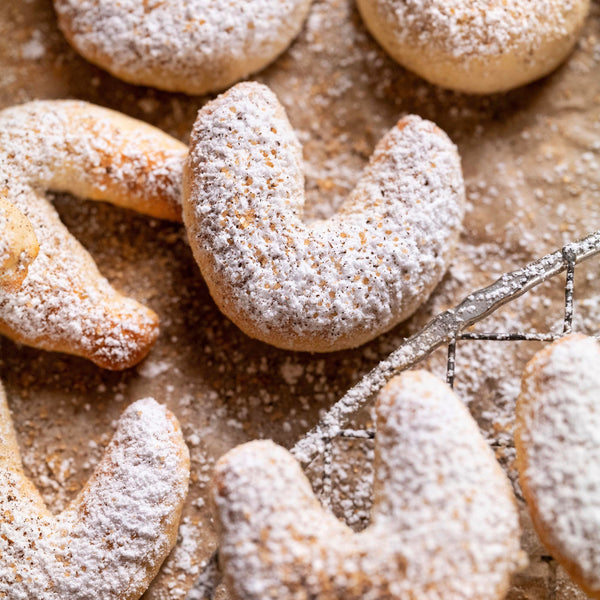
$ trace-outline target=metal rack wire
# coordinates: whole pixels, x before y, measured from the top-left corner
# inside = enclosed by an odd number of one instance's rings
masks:
[[[537,260],[516,271],[504,274],[496,282],[469,295],[455,307],[436,316],[420,331],[406,340],[387,358],[382,361],[330,408],[317,425],[298,441],[291,451],[306,468],[317,456],[322,457],[321,501],[326,505],[330,505],[332,494],[333,442],[339,438],[371,440],[376,437],[373,429],[354,429],[347,426],[349,419],[359,410],[368,404],[375,394],[396,374],[420,362],[441,346],[447,344],[446,380],[452,388],[456,375],[456,360],[459,341],[482,341],[497,342],[528,341],[551,342],[572,331],[574,311],[575,271],[578,264],[600,253],[600,231],[596,231],[583,238]],[[565,271],[563,331],[559,334],[536,332],[501,332],[477,333],[463,331],[543,282]],[[218,550],[208,562],[189,599],[212,598],[217,587],[218,575]]]
[[[574,278],[576,265],[600,253],[600,231],[596,231],[582,239],[530,263],[521,269],[502,275],[496,282],[469,295],[455,307],[442,313],[433,319],[420,331],[407,339],[387,358],[382,361],[330,408],[317,425],[300,439],[291,451],[302,464],[309,465],[316,456],[326,456],[328,445],[343,432],[348,433],[347,424],[352,415],[367,404],[380,389],[395,375],[421,361],[442,345],[448,344],[447,380],[450,385],[454,384],[457,343],[464,340],[517,341],[521,340],[549,342],[557,339],[572,329],[574,298]],[[470,333],[463,330],[493,313],[505,304],[515,299],[545,281],[566,271],[564,321],[562,334],[509,332],[505,333]]]
[[[472,294],[454,309],[435,318],[419,333],[411,339],[417,338],[438,322],[447,321],[447,315],[457,312],[467,304],[476,302],[479,297],[489,295],[493,300],[493,306],[488,306],[483,315],[472,322],[478,321],[491,314],[501,306],[521,295],[533,287],[562,272],[566,272],[564,291],[564,309],[562,333],[558,334],[538,332],[496,332],[482,333],[461,331],[472,323],[454,323],[447,333],[447,341],[446,382],[453,388],[456,374],[457,343],[464,341],[512,342],[517,341],[552,342],[572,332],[574,312],[575,284],[575,272],[577,264],[600,253],[600,232],[596,232],[579,241],[565,246],[560,250],[537,261],[515,272],[503,275],[499,280],[490,286]],[[322,471],[320,485],[321,502],[326,506],[330,507],[332,495],[333,444],[336,439],[375,439],[375,429],[340,429],[325,436],[318,428],[327,420],[327,416],[307,436],[318,432],[319,453],[322,457]],[[422,360],[440,345],[431,340],[427,340],[427,346],[422,347],[418,357],[413,360],[404,360],[392,369],[387,369],[384,383],[394,374]],[[506,290],[507,295],[496,299],[494,292],[499,285]],[[516,290],[512,285],[513,280],[520,280],[523,284]],[[372,389],[368,397],[364,396],[361,405],[365,404],[376,390]],[[381,363],[365,379],[372,377],[381,367]],[[409,338],[394,354],[398,354],[406,344],[411,342]],[[302,439],[294,449],[301,447]],[[364,386],[364,379],[357,386]]]

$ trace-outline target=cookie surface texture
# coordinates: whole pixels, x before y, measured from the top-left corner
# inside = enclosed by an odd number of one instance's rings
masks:
[[[33,227],[27,218],[10,203],[0,196],[0,289],[13,290],[17,289],[22,283],[27,274],[28,268],[32,261],[38,256],[39,246]]]
[[[359,533],[354,533],[320,505],[299,465],[286,450],[268,441],[249,442],[229,452],[217,463],[212,489],[221,537],[220,553],[227,583],[238,600],[317,598],[321,600],[463,599],[482,600],[504,598],[511,573],[523,566],[517,508],[510,484],[463,404],[443,382],[420,370],[393,379],[378,396],[374,496],[370,527]]]
[[[223,89],[267,65],[283,52],[299,32],[310,8],[311,0],[118,0],[53,0],[60,27],[71,45],[87,59],[125,81],[190,94],[202,94]]]
[[[219,308],[248,335],[284,349],[324,352],[359,346],[408,318],[438,285],[453,256],[464,212],[464,185],[458,152],[445,133],[433,124],[412,115],[401,120],[378,144],[359,182],[331,219],[307,223],[302,220],[305,194],[301,148],[281,105],[267,86],[243,82],[201,109],[192,133],[189,159],[184,172],[184,219],[194,256]]]
[[[590,597],[600,598],[600,347],[594,339],[579,335],[570,335],[541,350],[528,364],[523,375],[521,391],[517,406],[517,430],[515,440],[521,485],[538,535],[546,547]]]
[[[137,600],[146,589],[175,543],[183,502],[187,493],[189,472],[189,456],[176,417],[152,399],[140,400],[129,406],[118,421],[117,429],[100,463],[82,491],[64,511],[57,515],[50,514],[33,483],[24,474],[15,435],[4,396],[0,388],[0,532],[0,597],[12,600],[88,600],[95,597],[104,600]]]
[[[109,110],[78,101],[38,101],[0,111],[0,178],[7,182],[3,191],[7,201],[31,223],[39,244],[39,252],[20,288],[16,291],[0,290],[0,333],[18,342],[39,348],[83,356],[105,368],[122,369],[138,363],[147,353],[158,335],[158,317],[153,311],[118,293],[99,272],[90,255],[67,231],[46,196],[48,190],[69,192],[85,198],[103,200],[159,218],[180,219],[181,174],[187,147],[154,127]]]
[[[548,74],[564,61],[575,45],[590,7],[589,0],[488,0],[356,0],[366,26],[374,37],[397,62],[432,83],[465,92],[484,94],[508,90],[533,81]]]

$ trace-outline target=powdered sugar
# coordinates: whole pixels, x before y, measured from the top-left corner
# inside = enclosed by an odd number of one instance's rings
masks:
[[[29,265],[36,257],[39,251],[39,246],[33,229],[26,217],[0,195],[0,288],[7,290],[12,290],[20,286],[27,273]]]
[[[446,135],[432,124],[415,117],[405,118],[380,141],[361,180],[333,218],[308,224],[301,221],[304,198],[301,149],[278,101],[266,87],[255,84],[240,84],[202,109],[193,132],[184,203],[184,216],[194,254],[212,294],[222,311],[248,334],[283,348],[324,351],[360,345],[405,319],[427,298],[444,273],[454,250],[463,213],[464,189],[458,154]]]
[[[487,94],[507,90],[530,82],[546,75],[553,70],[566,58],[573,47],[589,10],[590,0],[544,0],[533,2],[529,0],[449,0],[357,0],[360,11],[370,31],[398,62],[433,83],[452,89],[473,93]]]
[[[7,262],[13,253],[13,247],[9,238],[9,233],[11,229],[11,225],[10,216],[5,205],[0,200],[0,266]]]
[[[379,4],[397,21],[396,31],[408,41],[416,36],[420,43],[434,46],[444,52],[467,60],[474,57],[502,55],[514,44],[526,46],[532,53],[549,38],[569,35],[568,18],[577,3],[573,0],[513,0],[508,3],[504,0],[488,0],[484,1],[464,0],[379,0]]]
[[[0,399],[1,424],[3,453],[0,468],[0,509],[2,528],[0,539],[0,596],[16,600],[83,600],[93,596],[107,600],[121,600],[139,597],[172,547],[181,510],[188,486],[189,458],[177,424],[164,408],[151,399],[140,400],[129,407],[119,421],[117,430],[101,462],[83,492],[57,517],[50,515],[37,492],[23,474],[6,404],[3,395]]]
[[[175,91],[198,93],[221,89],[266,65],[285,49],[299,31],[310,4],[310,0],[253,0],[249,2],[236,2],[229,0],[175,0],[142,2],[138,0],[54,0],[61,27],[72,44],[87,58],[125,80]]]
[[[503,598],[511,573],[524,565],[520,549],[518,517],[511,487],[467,412],[446,385],[424,372],[404,375],[390,383],[379,397],[376,469],[372,523],[363,533],[355,534],[320,507],[298,465],[285,450],[269,442],[251,442],[227,454],[216,467],[215,497],[222,534],[221,552],[228,580],[237,597],[248,599],[315,597],[327,599],[352,598]]]
[[[123,369],[141,359],[156,337],[157,318],[153,313],[133,300],[119,295],[99,273],[90,256],[67,231],[43,194],[48,188],[68,191],[97,199],[104,199],[151,214],[176,218],[179,212],[180,178],[185,147],[160,131],[112,112],[80,102],[59,101],[32,103],[3,111],[0,115],[0,179],[8,199],[32,222],[40,244],[40,253],[22,287],[14,293],[0,292],[0,332],[29,345],[83,355],[106,367]]]
[[[600,371],[600,348],[594,339],[578,335],[566,338],[539,353],[527,366],[518,407],[519,424],[517,446],[519,454],[522,485],[529,503],[535,514],[539,535],[561,561],[566,561],[565,567],[596,597],[600,591]]]

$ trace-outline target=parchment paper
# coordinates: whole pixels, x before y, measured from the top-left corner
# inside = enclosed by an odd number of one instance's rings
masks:
[[[22,347],[0,338],[0,377],[6,388],[27,469],[53,511],[58,511],[74,496],[91,473],[113,431],[114,421],[129,402],[150,395],[167,404],[180,419],[192,456],[192,485],[176,547],[144,599],[177,600],[184,598],[216,545],[208,500],[210,472],[216,458],[239,442],[267,436],[288,447],[318,420],[318,415],[410,333],[415,332],[431,317],[495,277],[600,227],[600,4],[596,0],[579,45],[566,64],[548,78],[507,94],[485,97],[466,96],[435,88],[393,63],[366,32],[352,0],[316,0],[302,34],[278,61],[254,78],[271,85],[284,104],[305,148],[308,219],[330,215],[353,186],[378,139],[405,113],[417,113],[440,124],[460,147],[468,190],[468,210],[456,262],[427,305],[407,323],[360,349],[328,355],[309,355],[281,351],[246,337],[215,308],[191,255],[182,226],[152,220],[111,206],[61,195],[54,200],[65,223],[91,252],[102,271],[118,288],[152,307],[161,316],[161,337],[144,364],[122,373],[105,372],[84,360]],[[127,85],[81,59],[67,44],[57,27],[50,0],[1,0],[0,5],[0,108],[36,98],[82,98],[143,119],[186,141],[197,110],[208,98],[190,97]],[[522,366],[540,346],[532,343],[464,342],[458,347],[456,388],[471,409],[520,493],[513,464],[512,419]],[[332,505],[337,514],[359,529],[368,520],[371,446],[356,442],[336,443]],[[521,501],[524,529],[523,543],[532,565],[514,580],[510,599],[567,599],[584,598],[538,542]],[[560,330],[563,283],[557,279],[512,304],[479,326],[478,330]],[[576,330],[598,333],[600,316],[598,262],[577,269]],[[442,375],[446,356],[438,351],[427,366]],[[319,466],[310,470],[319,489]]]

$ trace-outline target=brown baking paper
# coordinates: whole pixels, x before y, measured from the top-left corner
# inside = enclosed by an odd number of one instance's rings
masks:
[[[58,511],[74,496],[90,475],[112,433],[114,421],[130,402],[148,395],[166,404],[179,418],[192,456],[192,483],[176,547],[144,599],[184,599],[216,545],[208,498],[213,461],[234,445],[255,438],[272,438],[289,448],[343,392],[428,319],[501,274],[600,227],[600,5],[596,0],[580,41],[567,63],[546,79],[510,93],[484,97],[467,96],[435,88],[393,63],[368,35],[351,0],[316,0],[302,34],[282,57],[254,78],[271,86],[283,102],[305,150],[308,219],[330,215],[353,186],[377,141],[404,113],[416,113],[438,123],[460,147],[467,185],[468,209],[456,261],[428,303],[410,321],[362,348],[323,356],[285,352],[247,338],[215,308],[195,264],[180,225],[161,222],[110,206],[60,194],[54,201],[66,225],[90,251],[103,272],[117,288],[151,306],[161,317],[161,336],[147,359],[136,368],[120,373],[106,372],[81,359],[29,349],[0,338],[0,376],[6,388],[27,470],[53,511]],[[0,108],[36,98],[80,98],[115,109],[152,123],[185,142],[199,107],[207,100],[127,85],[86,62],[72,51],[57,28],[50,0],[3,0],[0,4]],[[514,467],[513,412],[523,363],[540,347],[537,343],[463,342],[458,345],[456,388],[468,405],[520,493]],[[337,514],[358,529],[367,523],[372,442],[342,441],[334,444],[332,505]],[[557,279],[535,290],[475,327],[480,331],[561,331],[563,284]],[[540,544],[520,500],[524,527],[523,546],[530,555],[531,567],[515,578],[509,599],[584,599]],[[597,260],[577,269],[575,330],[599,332],[600,308]],[[446,355],[439,350],[428,365],[443,377]],[[320,489],[319,464],[309,471]]]

